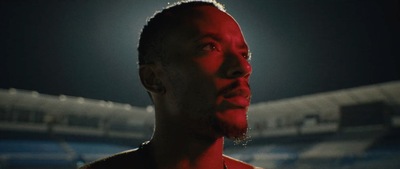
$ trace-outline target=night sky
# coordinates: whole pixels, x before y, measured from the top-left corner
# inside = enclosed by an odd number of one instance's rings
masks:
[[[253,72],[251,82],[254,103],[360,86],[396,80],[400,79],[400,4],[398,0],[245,0],[221,0],[229,12],[234,16],[241,26],[252,53]],[[136,49],[139,33],[147,18],[173,0],[10,0],[1,0],[0,5],[0,88],[13,88],[37,91],[41,93],[56,95],[62,94],[131,104],[135,106],[145,106],[151,103],[138,78]]]

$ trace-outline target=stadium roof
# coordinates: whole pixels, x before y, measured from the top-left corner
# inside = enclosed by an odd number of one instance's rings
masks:
[[[85,116],[109,117],[118,118],[124,118],[128,117],[136,119],[141,122],[147,117],[154,114],[148,112],[145,108],[134,107],[128,104],[124,104],[101,100],[97,100],[80,97],[62,95],[56,96],[39,93],[35,91],[30,91],[15,89],[12,88],[7,90],[0,89],[0,106],[13,108],[16,107],[30,111],[42,111],[47,113],[60,114],[73,114]]]
[[[337,119],[339,114],[339,110],[341,106],[359,104],[374,102],[383,102],[389,105],[400,105],[400,81],[394,81],[390,82],[346,89],[303,96],[286,99],[255,104],[251,105],[249,112],[250,112],[249,119],[251,121],[256,121],[259,119],[282,117],[286,119],[297,119],[302,118],[306,115],[311,114],[318,114],[325,119]]]
[[[271,118],[298,119],[310,114],[319,114],[321,118],[331,120],[337,119],[339,114],[339,110],[341,106],[375,102],[384,102],[389,105],[400,105],[400,81],[395,81],[384,83],[371,85],[328,92],[314,94],[279,100],[266,102],[262,103],[252,104],[249,109],[249,120],[252,122]],[[101,100],[97,100],[79,97],[61,95],[57,96],[48,95],[32,91],[9,89],[8,90],[0,89],[0,106],[25,108],[28,110],[42,110],[47,112],[72,114],[87,115],[91,115],[101,117],[105,117],[112,116],[113,118],[122,117],[131,117],[140,121],[154,115],[152,110],[146,110],[146,108],[134,107],[128,104],[124,104]]]

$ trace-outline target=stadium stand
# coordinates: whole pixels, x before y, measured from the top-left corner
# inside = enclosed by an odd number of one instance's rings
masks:
[[[312,169],[316,168],[333,169],[345,168],[352,169],[371,169],[376,168],[395,169],[400,168],[400,115],[400,81],[386,83],[341,90],[255,104],[251,105],[249,118],[250,128],[250,138],[247,142],[237,143],[227,140],[225,144],[225,153],[255,165],[270,169]],[[53,96],[31,91],[15,89],[0,89],[0,169],[71,169],[99,158],[115,153],[136,147],[142,142],[151,138],[154,114],[151,107],[143,108],[135,107],[125,104],[64,95]]]

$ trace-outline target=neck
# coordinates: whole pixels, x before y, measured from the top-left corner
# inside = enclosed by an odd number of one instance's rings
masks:
[[[172,168],[177,169],[223,169],[223,145],[224,141],[223,137],[213,139],[207,138],[199,138],[193,137],[192,133],[185,134],[173,129],[168,131],[165,127],[158,126],[150,142],[151,147],[152,145],[153,153],[154,157],[159,169],[168,169]]]

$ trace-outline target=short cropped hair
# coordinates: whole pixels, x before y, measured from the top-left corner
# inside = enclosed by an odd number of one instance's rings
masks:
[[[222,4],[219,3],[214,0],[205,0],[201,1],[185,0],[173,4],[167,7],[160,11],[158,11],[149,19],[148,19],[147,23],[143,28],[141,32],[138,47],[138,64],[141,65],[154,63],[156,61],[161,61],[163,64],[165,57],[165,51],[163,48],[163,43],[166,36],[179,25],[181,24],[183,16],[184,18],[185,13],[190,11],[192,7],[207,6],[212,6],[224,12],[226,11]]]

